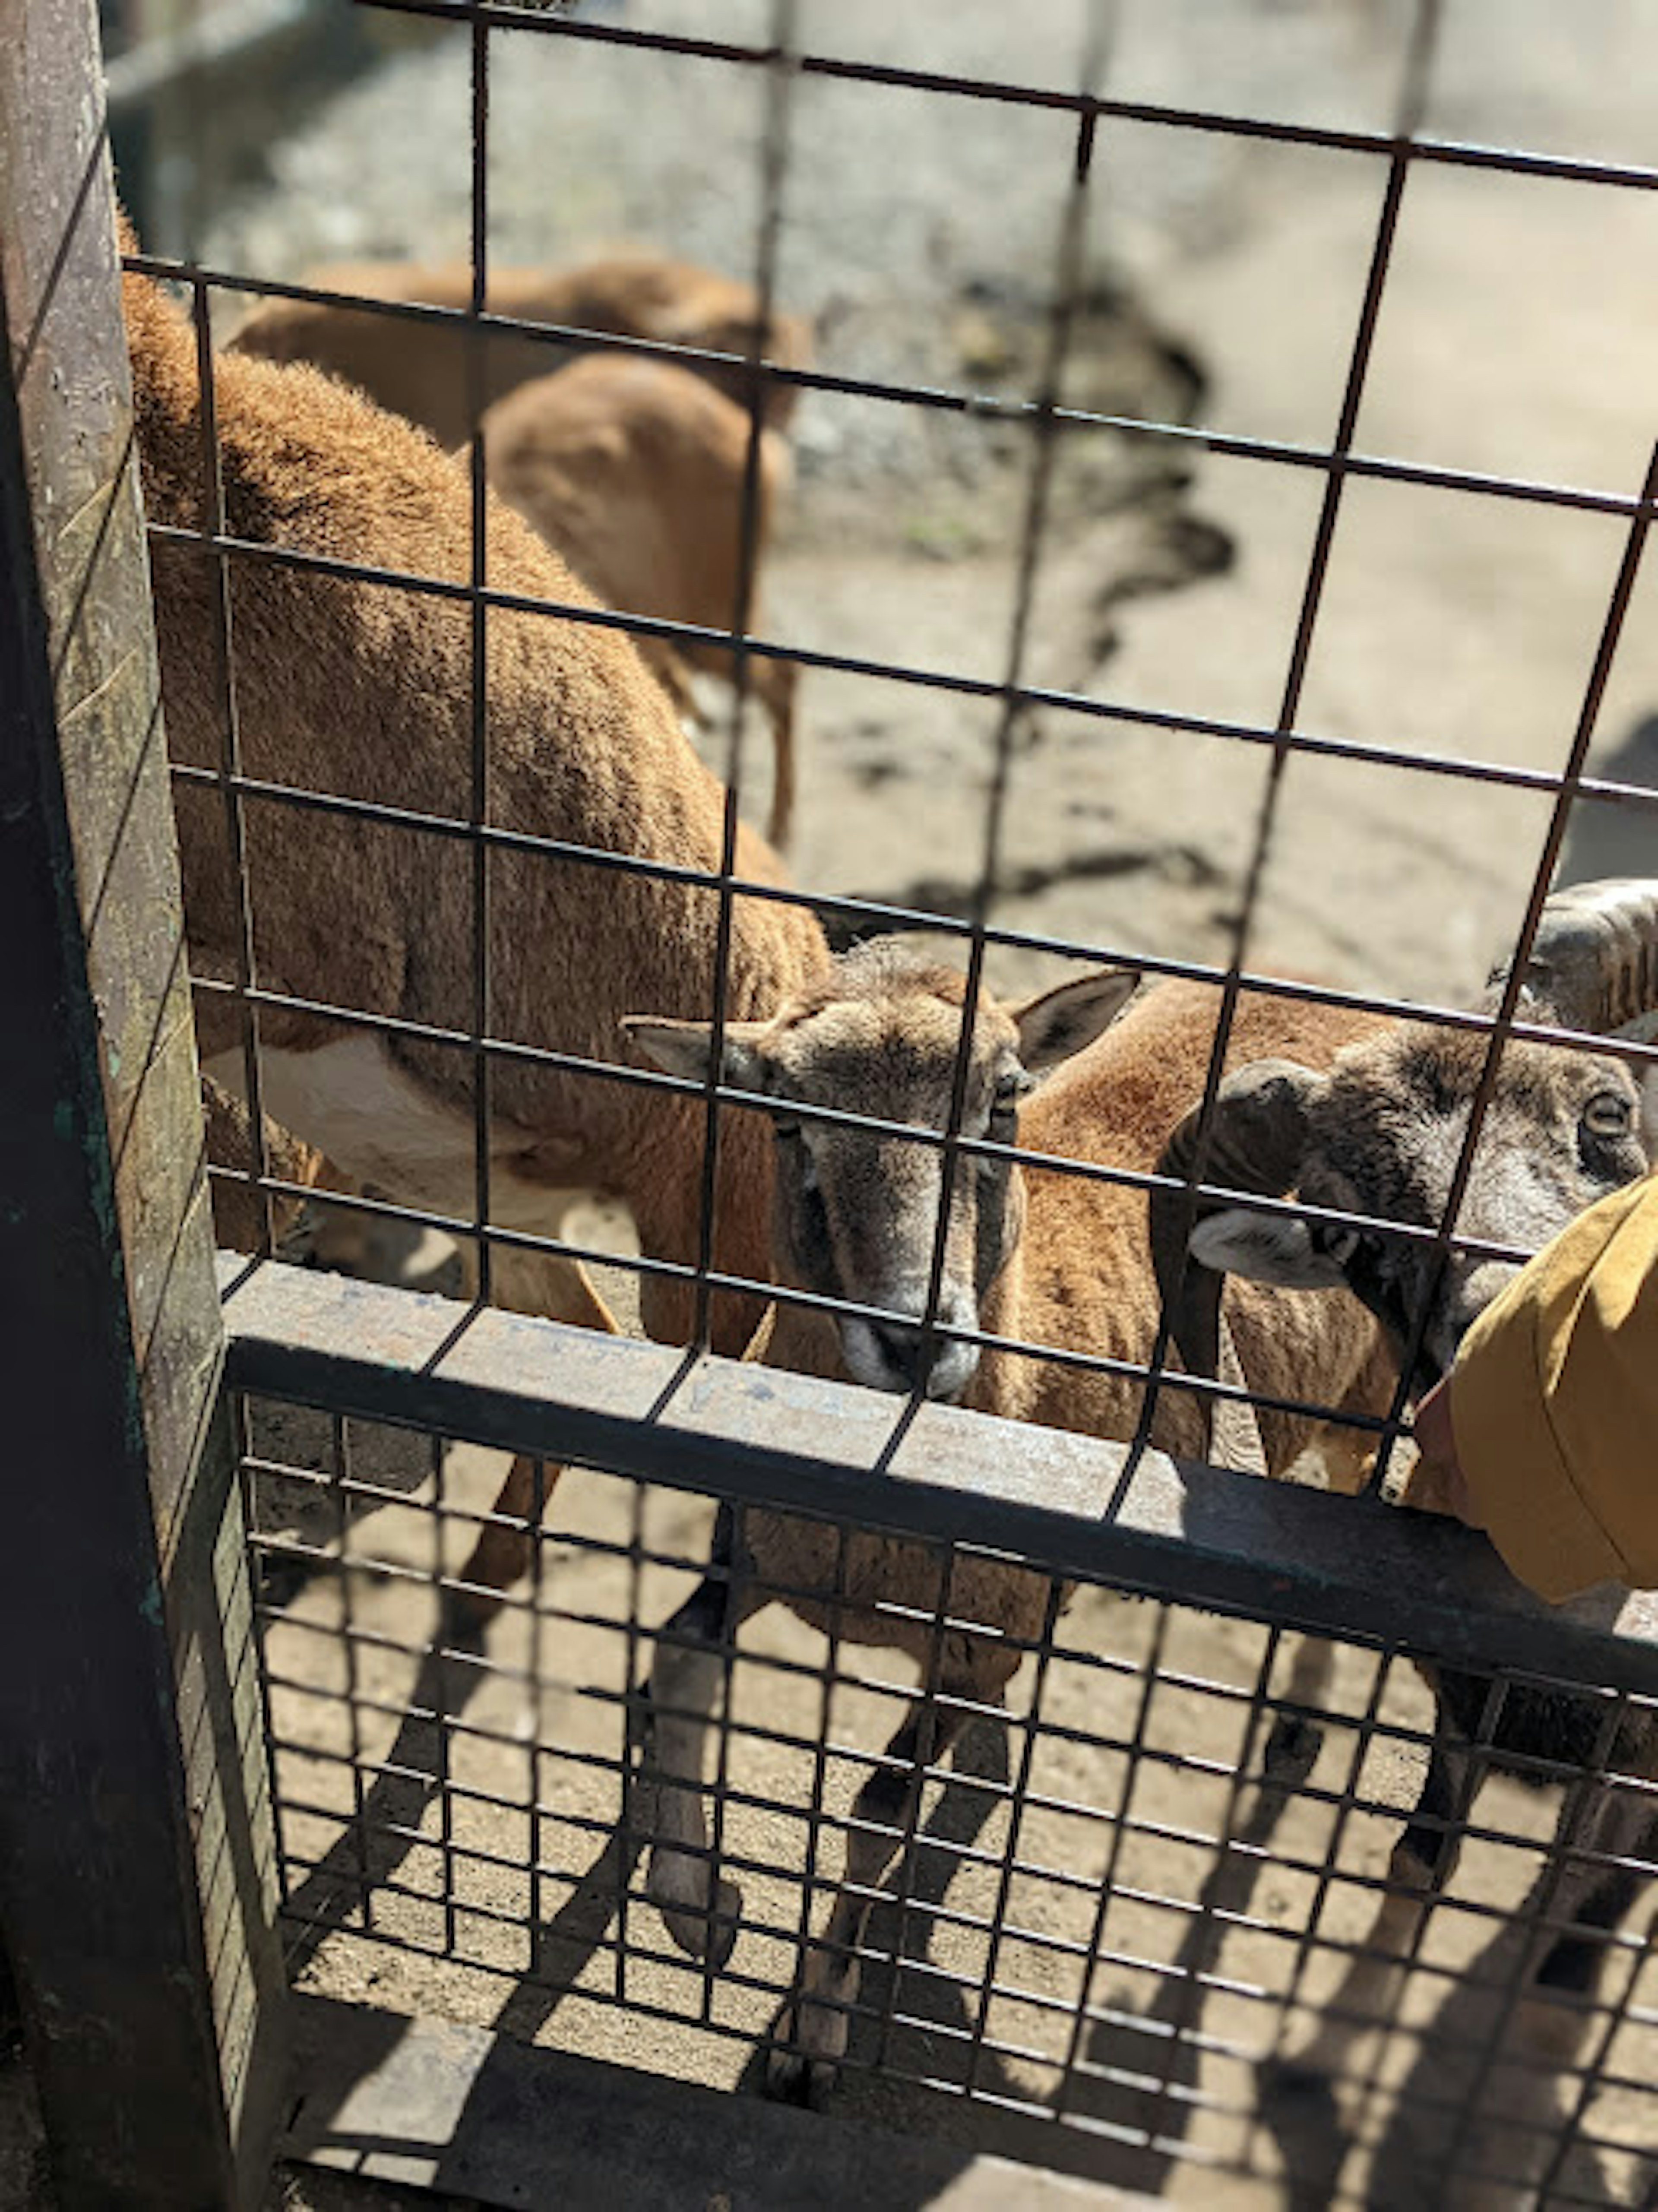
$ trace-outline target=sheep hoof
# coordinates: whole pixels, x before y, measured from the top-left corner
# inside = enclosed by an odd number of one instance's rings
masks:
[[[724,1970],[735,1946],[742,1906],[741,1891],[733,1884],[720,1878],[714,1882],[712,1903],[677,1897],[671,1900],[658,1893],[647,1880],[647,1889],[677,1946],[691,1958],[702,1960],[714,1971]]]
[[[766,2055],[765,2093],[770,2100],[821,2112],[827,2109],[836,2079],[836,2065],[793,2046],[798,2042],[795,2010],[792,2006],[779,2025],[778,2039]]]
[[[1314,2051],[1297,2056],[1278,2055],[1261,2061],[1257,2071],[1258,2091],[1262,2105],[1297,2107],[1307,2114],[1318,2106],[1327,2106],[1333,2115],[1336,2106],[1334,2086],[1329,2073],[1321,2065]]]
[[[1273,1723],[1265,1749],[1263,1765],[1266,1777],[1278,1786],[1294,1787],[1304,1781],[1316,1760],[1322,1743],[1322,1731],[1317,1723],[1300,1716],[1280,1713]]]

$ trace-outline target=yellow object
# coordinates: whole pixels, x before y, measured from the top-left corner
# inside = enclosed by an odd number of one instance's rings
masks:
[[[1479,1516],[1515,1575],[1555,1601],[1606,1580],[1658,1587],[1658,1176],[1649,1176],[1594,1206],[1534,1259],[1467,1331],[1453,1373],[1449,1403],[1458,1458]]]

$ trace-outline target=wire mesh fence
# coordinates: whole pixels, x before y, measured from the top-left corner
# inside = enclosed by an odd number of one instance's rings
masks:
[[[1008,1652],[1007,1555],[914,1540],[872,1625],[846,1571],[861,1529],[824,1522],[841,1585],[756,1583],[738,1537],[734,1597],[716,1630],[706,1856],[718,1868],[717,1942],[698,1952],[673,1940],[659,1884],[674,1817],[674,1722],[701,1711],[682,1606],[705,1571],[715,1501],[618,1477],[567,1477],[537,1462],[526,1522],[539,1530],[525,1579],[504,1600],[474,1580],[473,1550],[491,1519],[499,1462],[421,1432],[252,1402],[243,1472],[264,1574],[290,1581],[263,1609],[264,1662],[289,1942],[299,1962],[325,1942],[358,1947],[384,1999],[444,2008],[659,2070],[736,2083],[830,2044],[840,2100],[855,2113],[1193,2198],[1230,2178],[1324,2187],[1327,2201],[1377,2201],[1409,2179],[1433,2202],[1483,2185],[1538,2188],[1550,2203],[1634,2201],[1649,2177],[1653,1994],[1642,1914],[1620,1929],[1621,1909],[1651,1869],[1650,1701],[1511,1671],[1480,1682],[1451,1820],[1463,1840],[1460,1878],[1431,1917],[1400,1921],[1394,1850],[1435,1740],[1432,1700],[1406,1647],[1318,1640],[1158,1595],[1043,1581]],[[879,1646],[913,1640],[918,1623],[939,1643],[987,1632],[1017,1670],[1009,1694],[937,1668],[917,1689]],[[1537,1732],[1539,1702],[1569,1697],[1582,1723],[1576,1742]]]
[[[136,343],[159,623],[204,1063],[246,1105],[242,1156],[213,1160],[216,1190],[256,1198],[266,1255],[320,1176],[337,1213],[458,1238],[476,1298],[443,1339],[447,1357],[491,1303],[881,1385],[920,1416],[931,1399],[1281,1474],[1321,1454],[1332,1487],[1397,1486],[1408,1405],[1540,1227],[1511,1195],[1549,1144],[1559,1218],[1643,1170],[1637,1083],[1651,1060],[1653,887],[1562,906],[1555,882],[1573,811],[1589,801],[1650,825],[1655,793],[1588,766],[1643,562],[1655,482],[1588,485],[1370,451],[1364,407],[1408,195],[1443,173],[1646,194],[1658,170],[1564,152],[1497,149],[1425,130],[1442,9],[1425,0],[1401,24],[1388,128],[1334,127],[1113,94],[1114,8],[1079,8],[1074,75],[1029,84],[842,53],[784,0],[749,40],[482,0],[380,0],[469,37],[470,264],[446,302],[127,254],[129,272],[178,288],[190,322]],[[1327,2188],[1522,2181],[1552,2203],[1636,2202],[1650,2185],[1652,1998],[1637,1899],[1653,1858],[1646,1692],[1582,1666],[1457,1673],[1429,1635],[1303,1643],[1274,1589],[1199,1612],[1175,1578],[1115,1589],[1098,1568],[1020,1567],[1020,1542],[872,1541],[857,1518],[801,1519],[799,1497],[686,1499],[573,1447],[580,1476],[523,1458],[507,1478],[442,1433],[253,1407],[245,1455],[290,1928],[301,1953],[343,1935],[441,1963],[447,2006],[509,1981],[509,2024],[729,2081],[770,2036],[772,2083],[923,2126],[980,2126],[1065,2163],[1106,2144],[1131,2185],[1206,2169]],[[1327,439],[1302,441],[1074,404],[1069,365],[1114,132],[1129,128],[1272,143],[1375,165],[1378,193]],[[796,103],[817,84],[1041,116],[1060,156],[1042,333],[1027,390],[996,395],[812,362],[792,338],[780,283]],[[1358,487],[1597,518],[1619,542],[1554,767],[1305,727],[1306,690],[1348,502]],[[509,34],[728,70],[753,88],[753,259],[739,295],[697,318],[507,298],[492,262],[492,55]],[[1315,492],[1273,714],[1225,717],[1050,683],[1033,648],[1044,551],[1066,469],[1090,440],[1199,452]],[[960,418],[1021,441],[1006,629],[968,668],[878,655],[762,626],[756,597],[772,445],[798,394]],[[1535,846],[1479,1002],[1461,1009],[1275,974],[1257,950],[1292,763],[1445,779],[1534,801]],[[576,353],[690,374],[741,405],[733,562],[719,620],[596,602],[492,501],[502,397]],[[1255,754],[1263,764],[1221,959],[1002,922],[1023,760],[1041,714],[1098,737],[1150,730]],[[780,668],[947,695],[982,720],[982,816],[947,911],[787,880],[742,820],[756,752],[744,702]],[[428,365],[436,408],[468,426],[463,471],[324,387],[283,382],[283,348],[361,380]],[[1430,1094],[1422,1156],[1352,1162],[1333,1057],[1400,1085],[1405,1040]],[[733,684],[705,777],[621,638],[718,653]],[[1246,1155],[1244,1072],[1298,1064],[1298,1154],[1273,1170]],[[1055,1000],[991,1007],[987,963],[1010,952],[1090,964]],[[1248,1244],[1301,1237],[1302,1284],[1353,1293],[1310,1323],[1298,1290],[1237,1287]],[[638,1251],[583,1232],[572,1198],[596,1185],[632,1212]],[[951,974],[916,970],[861,939],[926,928]],[[248,297],[287,304],[287,337],[219,338]],[[1587,912],[1603,947],[1564,985],[1562,945]],[[919,1691],[890,1680],[889,1648],[920,1662]]]

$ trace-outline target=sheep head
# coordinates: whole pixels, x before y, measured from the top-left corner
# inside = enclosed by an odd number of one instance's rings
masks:
[[[925,962],[890,939],[856,948],[767,1021],[726,1025],[720,1080],[763,1098],[776,1129],[773,1259],[780,1281],[879,1310],[890,1319],[840,1319],[841,1357],[853,1379],[878,1389],[958,1399],[977,1369],[978,1346],[946,1336],[927,1353],[921,1332],[944,1189],[944,1157],[937,1142],[818,1117],[814,1109],[908,1126],[936,1138],[947,1126],[963,1024],[965,984],[958,972]],[[1022,1003],[1004,1005],[981,991],[973,1018],[960,1134],[1011,1146],[1016,1141],[1018,1101],[1042,1073],[1081,1048],[1110,1023],[1139,981],[1133,971],[1103,969]],[[959,1157],[952,1172],[937,1321],[944,1330],[975,1330],[981,1300],[1015,1249],[1023,1224],[1023,1188],[1007,1158]],[[705,1080],[713,1038],[707,1024],[629,1018],[633,1042],[667,1073]]]
[[[1285,1061],[1254,1062],[1229,1073],[1218,1090],[1203,1181],[1428,1231],[1442,1221],[1489,1047],[1484,1034],[1402,1021],[1345,1048],[1327,1071]],[[1153,1194],[1152,1250],[1176,1343],[1193,1371],[1212,1373],[1222,1276],[1229,1272],[1289,1290],[1349,1289],[1370,1309],[1401,1358],[1425,1316],[1413,1389],[1424,1389],[1450,1365],[1463,1331],[1517,1270],[1517,1262],[1474,1253],[1442,1254],[1430,1243],[1243,1207],[1177,1191]],[[1623,1061],[1603,1054],[1513,1040],[1505,1044],[1455,1225],[1460,1237],[1531,1253],[1556,1236],[1584,1207],[1647,1170],[1654,1146],[1643,1125],[1643,1087]],[[1658,1009],[1658,882],[1617,882],[1575,887],[1549,898],[1527,964],[1519,1005],[1523,1019],[1604,1035]],[[1185,1176],[1197,1154],[1200,1131],[1194,1111],[1169,1140],[1163,1171]],[[1490,978],[1483,1006],[1494,1012],[1512,970],[1505,963]],[[1187,1249],[1201,1271],[1180,1267]]]

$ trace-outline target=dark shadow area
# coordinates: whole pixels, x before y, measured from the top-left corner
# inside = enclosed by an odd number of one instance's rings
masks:
[[[291,1978],[303,1970],[327,1936],[355,1922],[358,1932],[374,1933],[365,1926],[359,1909],[374,1889],[392,1879],[420,1841],[420,1825],[446,1771],[442,1732],[446,1720],[459,1717],[487,1677],[483,1669],[440,1647],[426,1655],[410,1692],[409,1709],[378,1776],[362,1795],[361,1816],[350,1815],[337,1840],[288,1895],[282,1910],[285,1954]]]
[[[1136,2025],[1127,2017],[1127,2003],[1113,2002],[1113,2017],[1091,2023],[1067,2106],[1078,2116],[1144,2135],[1143,2148],[1123,2149],[1124,2184],[1147,2195],[1163,2195],[1178,2166],[1196,2103],[1203,2053],[1193,2038],[1202,2026],[1203,1979],[1216,1973],[1230,1920],[1249,1914],[1260,1880],[1272,1868],[1269,1848],[1289,1802],[1313,1769],[1322,1740],[1315,1724],[1285,1716],[1274,1723],[1264,1750],[1264,1778],[1255,1788],[1246,1816],[1221,1849],[1180,1946],[1159,1975],[1157,1996]],[[1290,2204],[1298,2212],[1320,2212],[1332,2202],[1347,2146],[1333,2111],[1308,2106],[1278,2136]]]
[[[1546,1861],[1516,1912],[1452,1984],[1433,2021],[1421,2032],[1412,2068],[1389,2103],[1388,2124],[1376,2153],[1367,2198],[1380,2212],[1412,2212],[1427,2202],[1451,2208],[1506,2188],[1515,2205],[1530,2205],[1560,2146],[1580,2081],[1574,2069],[1593,2056],[1600,2014],[1587,2015],[1575,2039],[1565,2011],[1549,2021],[1546,2070],[1504,2067],[1502,2056],[1537,2004],[1515,2005],[1512,1997],[1538,1945],[1536,1919],[1550,1910],[1557,1869]],[[1594,2145],[1576,2136],[1548,2185],[1547,2203],[1650,2203],[1658,2187],[1658,2150],[1645,2160],[1645,2193],[1634,2199],[1619,2190]],[[1619,1989],[1625,1968],[1622,1960],[1607,1960],[1601,1995]]]

